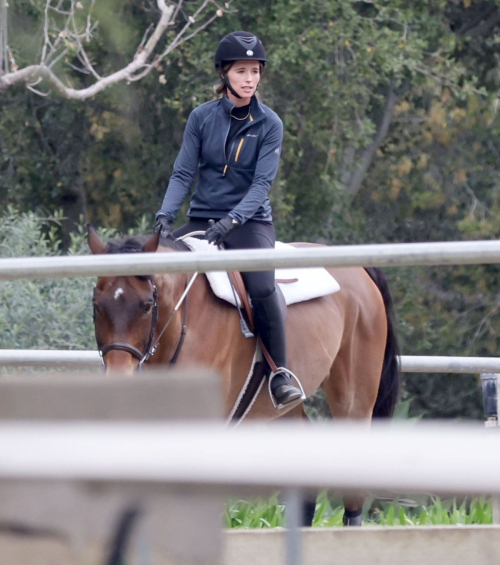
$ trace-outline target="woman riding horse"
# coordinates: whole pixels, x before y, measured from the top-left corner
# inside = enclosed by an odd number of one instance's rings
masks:
[[[209,241],[234,249],[274,247],[275,237],[268,194],[277,170],[282,137],[282,124],[277,115],[258,100],[255,94],[266,58],[259,39],[247,32],[235,32],[222,40],[216,52],[216,66],[222,81],[220,99],[201,105],[191,113],[186,127],[182,149],[177,159],[161,211],[157,215],[157,232],[153,237],[129,238],[104,245],[93,228],[89,226],[88,241],[92,253],[132,253],[149,252],[174,253],[187,249],[171,237],[171,225],[184,200],[198,168],[199,180],[191,201],[188,224],[173,233],[174,238],[193,231],[206,230]],[[288,367],[300,376],[307,397],[322,386],[333,418],[354,419],[369,425],[372,419],[391,417],[397,400],[400,380],[397,341],[391,316],[392,302],[387,283],[380,269],[327,268],[340,285],[339,292],[291,305],[287,313],[288,358],[285,349],[285,328],[277,300],[273,271],[244,274],[245,281],[253,302],[255,322],[261,337],[277,365]],[[228,419],[241,396],[255,356],[255,341],[242,336],[237,309],[213,295],[206,276],[197,277],[189,292],[189,307],[185,298],[189,279],[185,272],[159,275],[99,277],[94,292],[93,304],[96,339],[107,372],[131,373],[145,361],[148,365],[166,366],[175,362],[180,366],[200,365],[213,368],[220,375],[224,405]],[[286,414],[302,418],[303,410],[293,404],[301,395],[285,372],[272,380],[272,393],[284,407],[280,412],[265,394],[257,394],[246,419],[271,420]],[[363,494],[349,494],[345,499],[344,525],[361,525]],[[309,526],[315,509],[312,502],[307,522]],[[293,247],[308,247],[314,244],[294,243]],[[220,219],[212,228],[209,223],[211,218]]]
[[[182,145],[160,210],[156,215],[155,231],[160,231],[162,237],[179,237],[195,231],[206,231],[207,241],[218,245],[223,243],[227,249],[274,248],[276,235],[268,196],[278,169],[283,135],[283,125],[277,114],[261,102],[256,94],[267,58],[263,45],[259,38],[249,32],[238,31],[229,34],[220,41],[215,54],[215,67],[222,82],[216,91],[222,95],[219,99],[202,104],[190,114],[185,130]],[[276,404],[281,406],[297,401],[303,393],[292,384],[287,365],[285,325],[275,284],[275,271],[242,273],[253,308],[255,329],[279,370],[272,379],[270,389]],[[198,182],[190,203],[188,223],[172,232],[171,226],[189,191],[197,170],[199,175]],[[209,219],[219,220],[210,227]]]

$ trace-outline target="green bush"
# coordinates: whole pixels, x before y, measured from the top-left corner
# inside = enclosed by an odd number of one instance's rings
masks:
[[[87,277],[76,278],[0,281],[0,348],[8,349],[95,349],[95,343],[92,318],[91,297],[95,279]],[[0,218],[0,256],[5,257],[57,256],[62,254],[60,232],[61,215],[45,217],[33,212],[21,213],[10,207]],[[72,255],[80,255],[89,253],[86,241],[86,230],[83,224],[71,236],[71,242],[68,253]],[[118,235],[115,230],[99,230],[100,236],[107,240]],[[142,229],[142,225],[127,234],[132,235]]]

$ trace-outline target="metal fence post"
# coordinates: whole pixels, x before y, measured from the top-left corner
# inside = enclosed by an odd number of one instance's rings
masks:
[[[302,565],[302,535],[300,530],[302,523],[301,519],[303,498],[301,490],[296,487],[285,490],[286,520],[286,565]]]
[[[498,418],[500,410],[500,395],[498,394],[499,384],[499,373],[483,373],[481,377],[483,397],[483,403],[486,428],[493,428],[498,431],[499,422]],[[492,496],[493,524],[500,524],[500,496]]]

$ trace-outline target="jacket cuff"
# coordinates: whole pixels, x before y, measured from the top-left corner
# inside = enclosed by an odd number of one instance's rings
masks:
[[[169,221],[173,223],[175,218],[170,214],[161,210],[157,212],[155,216],[155,221],[162,217],[166,217]]]
[[[239,226],[243,225],[245,223],[245,219],[239,214],[233,211],[228,214],[228,216],[231,218],[237,220],[237,221],[239,224]]]

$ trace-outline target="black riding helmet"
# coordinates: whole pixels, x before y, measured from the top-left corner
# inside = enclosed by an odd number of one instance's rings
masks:
[[[220,73],[222,80],[231,93],[238,98],[242,98],[234,91],[229,81],[223,72],[223,68],[226,64],[241,60],[258,61],[264,66],[267,61],[266,55],[263,44],[259,38],[250,32],[242,31],[236,31],[227,35],[220,41],[215,54],[215,67]]]

